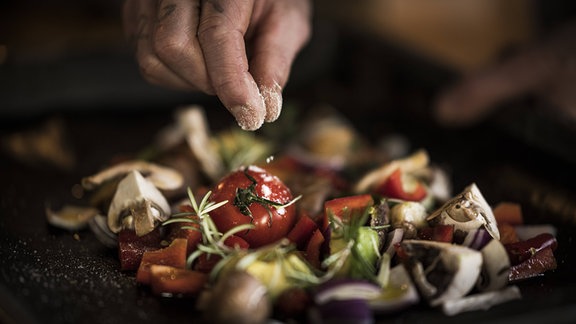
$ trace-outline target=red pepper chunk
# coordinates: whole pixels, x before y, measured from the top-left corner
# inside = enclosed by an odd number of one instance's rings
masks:
[[[324,236],[321,231],[317,229],[314,232],[307,245],[306,250],[306,259],[311,265],[317,269],[321,269],[322,257],[321,252],[322,245],[325,240]]]
[[[376,193],[385,197],[399,199],[409,201],[420,201],[426,197],[427,193],[426,189],[420,181],[414,179],[413,188],[409,188],[409,187],[405,181],[405,177],[403,177],[402,170],[398,168],[380,185],[375,189],[375,193]],[[406,189],[411,189],[409,191]]]
[[[329,200],[324,203],[325,213],[326,219],[323,225],[323,229],[327,227],[328,223],[328,216],[332,215],[342,220],[349,220],[350,217],[355,216],[362,216],[368,207],[372,206],[374,204],[374,200],[370,194],[361,194],[363,195],[348,196]]]
[[[291,230],[286,237],[293,243],[296,245],[299,250],[303,250],[306,246],[312,235],[314,231],[318,229],[317,224],[306,214],[302,214],[299,219]]]
[[[175,294],[187,296],[194,296],[200,293],[204,288],[208,281],[209,275],[202,272],[162,265],[152,265],[150,268],[150,286],[153,293],[157,295],[166,294]]]
[[[514,265],[519,264],[530,258],[538,252],[546,248],[551,248],[552,252],[556,249],[557,245],[557,241],[555,237],[548,233],[544,233],[536,236],[532,238],[527,240],[509,244],[504,245],[510,259],[511,264]]]
[[[137,272],[136,277],[137,282],[144,284],[150,284],[150,270],[152,265],[166,265],[178,268],[186,268],[186,257],[187,243],[186,239],[177,238],[168,247],[153,251],[149,251],[145,252]]]
[[[533,255],[528,259],[519,264],[512,266],[509,273],[509,282],[514,282],[535,277],[541,275],[545,272],[549,270],[553,270],[557,268],[557,263],[555,258],[551,247],[547,247],[541,250],[540,250]]]

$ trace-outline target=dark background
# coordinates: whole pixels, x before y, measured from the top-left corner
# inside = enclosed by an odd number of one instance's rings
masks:
[[[46,224],[44,209],[47,204],[60,205],[71,200],[71,189],[82,177],[94,172],[116,155],[137,153],[152,141],[157,131],[171,122],[174,109],[184,104],[199,103],[206,107],[211,127],[219,129],[233,125],[233,121],[216,99],[199,94],[175,92],[146,84],[142,79],[121,31],[120,3],[115,1],[16,1],[0,3],[0,139],[39,128],[56,118],[63,123],[67,144],[74,155],[73,167],[62,168],[41,160],[23,161],[4,149],[0,155],[0,323],[52,323],[191,322],[195,315],[190,301],[157,298],[135,285],[133,276],[119,272],[115,253],[103,247],[89,231],[69,232],[56,229]],[[430,106],[439,90],[456,81],[462,72],[433,60],[424,53],[411,51],[336,18],[323,1],[318,1],[313,40],[299,56],[285,94],[285,101],[304,115],[319,104],[327,103],[338,109],[373,144],[387,134],[400,134],[409,140],[412,148],[425,147],[433,160],[448,169],[457,191],[474,180],[491,203],[508,200],[521,202],[529,223],[553,223],[559,230],[558,270],[520,285],[525,296],[523,300],[502,305],[487,312],[475,312],[447,318],[435,310],[420,308],[392,316],[379,318],[382,322],[428,323],[497,322],[511,323],[573,322],[576,317],[574,242],[576,218],[576,163],[575,128],[572,122],[559,119],[532,97],[517,98],[488,120],[466,129],[447,129],[435,124],[430,113]],[[534,2],[537,9],[535,38],[541,37],[572,14],[574,5],[568,1]]]

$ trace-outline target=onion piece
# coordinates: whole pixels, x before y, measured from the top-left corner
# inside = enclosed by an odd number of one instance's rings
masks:
[[[45,210],[48,222],[53,226],[72,231],[80,230],[86,227],[89,221],[93,218],[98,215],[100,211],[96,208],[71,205],[66,205],[59,210],[54,210],[47,206]]]
[[[333,279],[319,286],[314,295],[314,301],[320,305],[327,303],[334,300],[351,300],[360,299],[365,300],[379,298],[381,291],[381,287],[371,282],[361,280],[345,279]]]
[[[401,242],[404,236],[404,229],[402,228],[396,228],[388,233],[385,246],[384,249],[384,253],[388,254],[391,258],[395,255],[396,249],[395,251],[395,246],[396,244]]]
[[[492,240],[492,237],[488,231],[483,228],[479,228],[474,230],[469,231],[463,241],[462,245],[466,246],[475,250],[480,250],[487,244]]]
[[[494,291],[504,288],[508,283],[508,278],[510,271],[510,260],[508,256],[507,251],[503,244],[498,240],[493,239],[480,250],[483,260],[481,273],[475,286],[481,291]]]
[[[316,308],[317,314],[313,314],[320,318],[310,318],[311,323],[358,323],[374,323],[373,313],[367,301],[363,299],[350,299],[348,300],[333,300],[327,303],[320,305]]]
[[[103,215],[97,215],[90,219],[88,223],[90,229],[95,235],[99,242],[100,242],[105,246],[109,248],[118,248],[118,241],[117,234],[113,233],[109,228],[107,222],[107,217]]]
[[[487,310],[493,306],[496,305],[513,300],[521,299],[521,292],[517,286],[511,286],[498,291],[494,291],[471,295],[461,298],[449,300],[445,301],[442,305],[443,313],[448,316],[452,316],[463,312],[479,310]]]
[[[390,313],[398,311],[419,303],[420,299],[418,292],[411,280],[409,275],[404,266],[400,264],[389,270],[389,284],[384,288],[380,297],[369,301],[369,303],[373,311],[380,314]]]

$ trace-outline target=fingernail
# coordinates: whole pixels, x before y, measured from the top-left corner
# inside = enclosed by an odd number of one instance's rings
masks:
[[[278,119],[280,115],[282,108],[283,100],[281,87],[276,83],[271,87],[264,86],[260,87],[260,92],[264,100],[266,111],[265,122],[272,122]]]
[[[249,105],[239,105],[229,109],[232,114],[235,118],[239,126],[244,130],[252,131],[256,130],[262,126],[264,119],[260,114],[258,114],[256,110],[251,108]]]

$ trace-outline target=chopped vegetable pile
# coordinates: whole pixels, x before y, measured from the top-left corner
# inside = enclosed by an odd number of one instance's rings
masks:
[[[257,135],[234,131],[210,135],[200,106],[185,108],[178,114],[177,123],[161,133],[147,161],[137,159],[121,162],[83,179],[82,184],[91,197],[89,206],[84,207],[88,216],[70,218],[70,210],[80,216],[82,206],[70,206],[60,211],[48,211],[50,224],[75,230],[85,223],[105,245],[118,250],[119,269],[157,296],[190,299],[211,322],[260,323],[268,319],[324,321],[340,320],[370,322],[376,315],[399,311],[418,304],[440,309],[448,316],[472,310],[479,310],[522,297],[516,282],[539,276],[557,267],[554,252],[557,246],[554,226],[542,226],[532,231],[524,224],[521,206],[514,202],[489,203],[474,182],[453,196],[448,174],[431,162],[425,150],[417,150],[405,156],[391,156],[368,147],[347,123],[333,114],[304,127],[299,136],[279,145]]]

